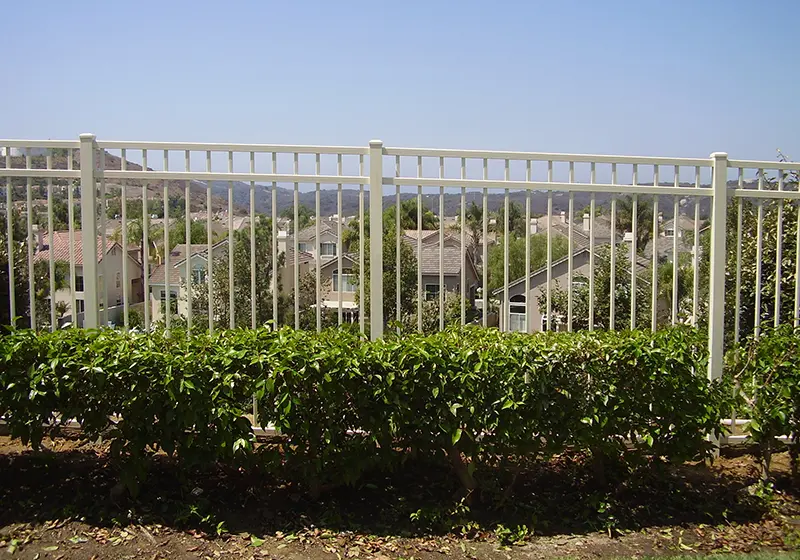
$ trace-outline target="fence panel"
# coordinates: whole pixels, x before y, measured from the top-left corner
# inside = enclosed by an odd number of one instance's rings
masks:
[[[719,376],[723,348],[770,325],[800,322],[800,198],[797,163],[732,160],[720,152],[705,158],[674,158],[386,147],[379,140],[362,147],[99,141],[89,133],[74,141],[1,141],[5,177],[3,319],[18,325],[54,329],[66,321],[90,328],[111,323],[124,327],[253,328],[267,321],[313,330],[352,322],[375,339],[387,330],[427,332],[470,322],[509,331],[651,328],[687,322],[708,329],[713,360],[709,375]]]

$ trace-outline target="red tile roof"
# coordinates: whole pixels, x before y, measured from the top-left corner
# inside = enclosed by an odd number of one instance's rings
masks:
[[[69,231],[53,231],[53,246],[48,248],[49,238],[49,233],[44,233],[42,239],[45,246],[41,251],[38,251],[34,257],[34,262],[49,262],[51,251],[55,261],[70,262]],[[74,233],[74,249],[75,265],[83,266],[83,256],[82,231],[76,230]],[[109,252],[116,243],[107,237],[105,251],[102,250],[101,236],[98,236],[96,244],[97,250],[97,262],[101,262],[105,253]]]

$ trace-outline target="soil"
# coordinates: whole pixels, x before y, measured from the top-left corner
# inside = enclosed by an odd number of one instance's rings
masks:
[[[371,558],[460,559],[587,558],[698,553],[800,550],[800,485],[791,478],[787,452],[775,454],[771,487],[760,487],[758,462],[748,451],[727,451],[715,463],[651,464],[630,473],[607,471],[604,485],[594,481],[591,462],[580,456],[564,456],[519,468],[512,493],[507,491],[510,476],[506,470],[478,472],[488,493],[497,498],[465,508],[459,500],[457,484],[441,464],[409,463],[401,472],[372,474],[353,487],[330,489],[314,500],[292,483],[258,471],[219,467],[204,471],[186,471],[168,457],[156,456],[135,500],[119,490],[117,472],[110,463],[107,446],[64,437],[46,441],[43,451],[34,451],[4,436],[0,437],[0,556],[36,559],[212,559],[219,558],[312,559]]]

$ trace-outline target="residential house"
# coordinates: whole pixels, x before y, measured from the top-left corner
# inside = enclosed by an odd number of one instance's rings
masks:
[[[102,306],[107,282],[109,309],[123,305],[123,299],[127,297],[129,305],[144,301],[142,264],[138,259],[139,247],[130,247],[126,252],[120,244],[107,238],[104,249],[99,236],[96,245],[97,249],[98,275],[98,292],[100,296],[100,305]],[[73,232],[74,240],[73,252],[75,265],[75,301],[77,309],[71,310],[72,299],[71,290],[72,280],[68,271],[65,281],[66,287],[56,291],[54,295],[56,303],[62,302],[66,305],[72,321],[82,322],[82,314],[85,308],[84,273],[83,232],[79,230]],[[56,261],[70,262],[71,255],[69,231],[53,231],[53,245],[49,246],[49,235],[38,229],[37,234],[37,248],[34,258],[34,262],[48,262],[51,257]],[[128,284],[124,286],[123,277],[123,259],[127,259]],[[118,322],[118,312],[114,311],[107,316],[109,321]]]
[[[448,233],[444,233],[444,241],[442,245],[439,230],[423,230],[421,240],[421,253],[417,260],[422,276],[422,283],[426,299],[435,299],[439,293],[443,279],[445,291],[460,292],[462,271],[465,277],[467,291],[464,295],[470,302],[474,302],[477,288],[480,284],[479,274],[473,260],[465,251],[462,259],[460,236]],[[405,230],[403,241],[410,244],[414,250],[415,256],[419,247],[417,239],[420,232],[416,230]]]
[[[573,247],[577,249],[590,246],[591,226],[592,222],[590,214],[584,213],[579,221],[575,220],[571,225],[565,211],[549,217],[545,215],[538,218],[531,218],[529,229],[531,234],[547,234],[548,226],[553,236],[568,238],[571,229],[573,237]],[[610,217],[605,215],[596,215],[594,221],[594,245],[610,244],[612,237],[619,237],[612,233]]]
[[[208,270],[208,248],[206,244],[178,244],[170,252],[170,265],[168,269],[165,264],[161,264],[152,269],[149,279],[149,303],[151,311],[151,320],[156,321],[163,319],[167,298],[167,277],[169,280],[170,300],[173,312],[182,316],[186,316],[188,311],[187,270],[186,263],[188,258],[192,285],[200,284],[206,281]],[[211,251],[214,258],[227,255],[227,237],[212,246]]]
[[[682,253],[692,254],[694,249],[693,244],[690,240],[693,236],[695,224],[694,220],[682,214],[678,216],[677,227],[675,219],[666,220],[661,222],[659,226],[659,235],[655,242],[659,257],[667,260],[671,262],[673,253],[675,237],[677,236],[679,254]],[[645,257],[652,258],[652,254],[654,242],[651,238],[648,242],[643,251]]]
[[[525,276],[521,277],[509,283],[508,290],[509,311],[508,316],[508,324],[506,328],[505,295],[505,288],[500,288],[492,292],[492,296],[499,301],[499,327],[503,330],[529,332],[542,331],[546,329],[548,317],[540,309],[539,301],[546,298],[548,274],[546,265],[531,273],[529,277],[530,292],[525,293]],[[590,271],[590,252],[587,246],[573,251],[572,260],[573,273],[572,280],[573,289],[588,286]],[[566,291],[569,285],[569,258],[566,256],[553,262],[551,271],[552,285]],[[637,275],[647,269],[650,264],[650,260],[641,256],[636,259]],[[557,331],[565,328],[563,317],[554,317]],[[627,244],[620,244],[619,251],[626,251]],[[649,285],[648,281],[640,278],[639,282]],[[595,266],[599,257],[596,253]]]
[[[530,292],[525,294],[525,276],[509,282],[508,290],[509,310],[507,331],[540,331],[546,328],[547,317],[539,309],[540,298],[546,297],[547,283],[547,266],[531,272],[529,279]],[[548,222],[553,236],[568,237],[571,228],[573,239],[573,287],[585,286],[588,282],[589,273],[591,221],[589,214],[584,214],[581,221],[569,224],[565,214],[561,212],[549,221],[547,216],[531,219],[530,234],[547,233]],[[602,215],[595,217],[594,251],[610,245],[612,238],[618,243],[620,251],[630,254],[630,234],[620,237],[618,233],[611,231],[610,217]],[[663,223],[656,244],[660,255],[671,259],[673,245],[674,219]],[[551,276],[553,284],[563,289],[568,288],[569,260],[567,256],[553,262]],[[679,252],[690,252],[691,248],[685,241],[684,233],[694,227],[694,222],[685,216],[679,216]],[[637,274],[651,266],[653,241],[651,239],[644,251],[636,260]],[[492,293],[493,297],[499,300],[499,327],[506,330],[505,289],[500,288]],[[659,305],[664,306],[663,300]]]
[[[284,265],[279,274],[284,292],[289,293],[295,288],[294,272],[296,259],[300,278],[309,273],[314,273],[316,267],[320,265],[320,276],[323,289],[321,305],[324,309],[338,310],[340,303],[343,311],[343,321],[354,322],[358,320],[358,307],[356,300],[358,281],[354,272],[357,266],[358,256],[342,252],[340,271],[339,245],[337,216],[320,220],[319,255],[317,253],[317,228],[315,223],[297,233],[297,242],[298,252],[295,258],[294,237],[280,232],[278,238],[278,250],[285,253]]]
[[[317,256],[317,225],[312,225],[297,233],[297,267],[301,278],[308,273],[313,273],[318,265],[324,289],[322,305],[325,309],[338,310],[341,301],[345,321],[357,321],[359,312],[356,295],[358,291],[357,265],[359,256],[345,252],[341,254],[341,267],[339,255],[338,225],[335,220],[323,219],[320,224],[319,251]],[[420,237],[422,248],[419,263],[425,297],[435,300],[441,288],[440,259],[443,266],[444,290],[460,292],[462,269],[465,276],[467,291],[465,296],[474,301],[475,291],[479,284],[479,276],[474,263],[467,254],[463,260],[459,235],[445,234],[442,253],[440,258],[440,235],[438,230],[423,230]],[[288,293],[293,290],[295,261],[294,240],[290,235],[278,236],[279,252],[284,251],[286,256],[280,275],[283,290]],[[417,255],[417,239],[420,233],[416,230],[405,230],[402,242],[409,244]]]

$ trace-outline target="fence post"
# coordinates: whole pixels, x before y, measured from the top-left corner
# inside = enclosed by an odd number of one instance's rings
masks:
[[[81,191],[81,220],[84,288],[84,328],[97,328],[99,324],[99,304],[97,246],[97,222],[96,217],[97,209],[95,173],[96,169],[95,144],[95,135],[88,133],[80,134],[80,169]],[[77,318],[76,309],[72,311]]]
[[[383,314],[383,229],[382,219],[383,209],[383,167],[382,163],[383,151],[383,142],[379,140],[370,140],[369,145],[369,166],[370,170],[369,201],[370,225],[369,230],[370,246],[370,337],[373,341],[383,336],[384,319]]]
[[[711,228],[710,267],[709,327],[709,353],[708,376],[709,380],[713,381],[720,378],[723,374],[724,355],[725,293],[726,241],[727,194],[728,154],[723,152],[716,152],[711,155],[713,168],[712,183],[713,194],[711,210],[712,223]],[[714,439],[714,443],[718,446],[719,442]]]
[[[709,345],[710,355],[708,377],[712,380],[717,379],[723,375],[725,282],[726,250],[727,179],[728,155],[722,152],[716,152],[710,155],[713,161],[712,187],[713,191],[711,214],[712,221],[711,228],[709,326]]]

